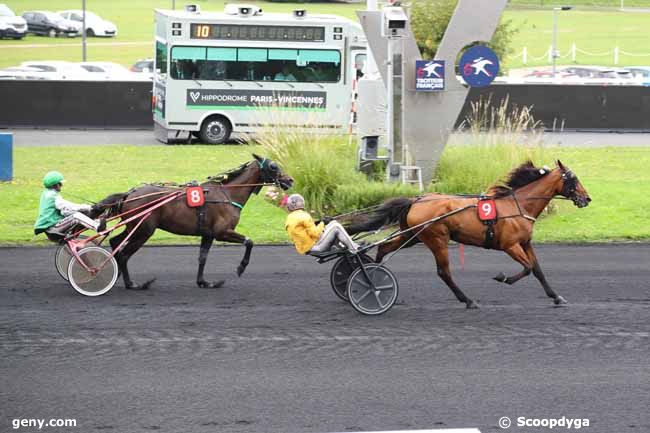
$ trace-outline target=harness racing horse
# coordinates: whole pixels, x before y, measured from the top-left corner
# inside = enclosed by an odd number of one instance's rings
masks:
[[[233,170],[211,178],[200,186],[204,192],[205,205],[195,208],[187,206],[185,194],[181,194],[174,200],[154,210],[150,216],[143,221],[137,219],[126,224],[124,231],[110,239],[111,248],[118,251],[115,258],[127,289],[147,289],[154,279],[139,286],[131,280],[127,264],[132,255],[152,236],[157,228],[179,235],[201,236],[198,272],[196,281],[198,286],[204,288],[216,288],[222,286],[224,281],[209,283],[204,279],[204,269],[209,251],[214,240],[242,244],[246,247],[243,259],[237,269],[237,275],[241,276],[249,262],[253,241],[235,231],[240,218],[241,211],[251,195],[259,192],[264,185],[275,184],[286,190],[292,186],[294,180],[283,173],[276,162],[253,155],[255,159]],[[108,210],[108,217],[120,214],[122,220],[128,219],[128,212],[140,208],[146,208],[148,203],[155,202],[165,195],[179,190],[179,188],[160,185],[146,185],[132,189],[126,193],[114,194],[104,199],[93,207],[93,219]],[[130,239],[120,248],[122,242],[132,230],[136,230]]]
[[[511,171],[504,185],[496,185],[488,189],[488,197],[497,209],[493,220],[486,222],[479,219],[478,206],[483,203],[484,196],[464,196],[437,194],[429,194],[416,198],[399,198],[390,200],[367,216],[354,217],[345,226],[351,234],[376,230],[389,225],[399,223],[401,229],[406,232],[379,247],[376,262],[380,262],[388,253],[423,242],[434,255],[439,276],[452,291],[459,301],[466,304],[467,308],[478,308],[478,304],[463,293],[453,280],[450,271],[448,252],[448,243],[450,239],[463,244],[502,250],[523,266],[523,271],[507,278],[502,272],[493,279],[508,284],[513,284],[532,272],[544,288],[546,295],[553,299],[556,305],[568,303],[550,287],[542,271],[531,243],[534,224],[537,218],[553,198],[558,195],[571,200],[579,208],[587,206],[591,199],[575,174],[558,160],[556,169],[537,168],[529,161]],[[435,221],[430,221],[438,217],[442,217]]]

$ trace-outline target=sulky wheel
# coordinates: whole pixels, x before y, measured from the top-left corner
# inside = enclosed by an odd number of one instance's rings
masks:
[[[69,281],[68,274],[68,267],[71,260],[73,256],[72,255],[69,247],[67,243],[63,243],[56,249],[55,256],[55,267],[60,276],[66,281]],[[79,239],[83,239],[88,237],[80,234]],[[98,244],[97,240],[94,240],[93,243]]]
[[[62,278],[67,281],[69,280],[68,275],[68,268],[72,255],[69,248],[67,244],[63,244],[58,247],[55,254],[55,266],[57,271]]]
[[[347,302],[349,300],[347,292],[348,279],[352,272],[359,267],[359,261],[357,256],[349,255],[345,255],[335,262],[330,274],[330,280],[331,286],[335,294],[341,299]],[[371,257],[365,254],[361,254],[359,255],[364,263],[373,263],[374,261]]]
[[[83,249],[79,251],[79,257],[85,266],[78,260],[74,259],[70,261],[68,268],[68,275],[70,283],[76,291],[86,296],[99,296],[109,291],[114,285],[118,276],[118,269],[116,261],[109,252],[100,247],[92,246]]]
[[[397,299],[398,293],[398,285],[397,280],[393,273],[387,268],[378,264],[367,264],[361,268],[357,268],[350,276],[348,282],[348,295],[352,306],[359,312],[366,315],[379,315],[389,310],[393,305]]]

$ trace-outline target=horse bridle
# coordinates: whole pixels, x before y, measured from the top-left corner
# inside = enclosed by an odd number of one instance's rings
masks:
[[[563,171],[561,177],[563,181],[563,186],[560,194],[565,197],[570,198],[574,196],[576,192],[577,188],[578,180],[577,176],[570,170]]]
[[[262,187],[268,185],[273,185],[281,187],[279,178],[280,170],[279,166],[273,161],[265,158],[261,161],[257,160],[255,161],[259,164],[260,172],[260,183],[253,192],[258,195]]]

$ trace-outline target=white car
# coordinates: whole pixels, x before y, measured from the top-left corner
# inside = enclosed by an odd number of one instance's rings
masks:
[[[88,72],[77,64],[65,61],[28,61],[20,63],[20,67],[26,67],[38,69],[42,72],[47,74],[46,77],[53,80],[69,80],[86,81],[95,79]]]
[[[95,80],[120,81],[150,81],[147,77],[142,74],[132,72],[125,67],[119,64],[111,62],[81,62],[77,64],[91,74]]]
[[[43,71],[37,68],[27,67],[22,67],[11,67],[5,68],[0,70],[0,80],[34,80],[51,79],[49,73]]]
[[[86,10],[86,35],[90,37],[96,36],[100,37],[113,37],[117,35],[117,27],[111,21],[105,20],[92,12]],[[81,24],[83,21],[83,10],[65,10],[65,11],[56,12],[64,18]]]
[[[15,15],[15,13],[8,7],[4,4],[0,4],[0,38],[9,37],[15,39],[21,39],[27,34],[27,23],[24,18]]]

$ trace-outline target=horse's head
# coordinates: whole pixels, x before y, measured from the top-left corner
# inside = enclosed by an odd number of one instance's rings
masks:
[[[557,164],[561,174],[561,185],[558,190],[558,194],[564,197],[571,199],[576,206],[580,208],[585,207],[592,201],[588,193],[581,183],[576,175],[569,168],[564,166],[560,160],[557,160]]]
[[[284,173],[276,162],[269,159],[263,158],[253,153],[253,156],[259,165],[260,171],[260,180],[264,183],[273,183],[279,186],[284,190],[290,189],[293,184],[293,178]]]

